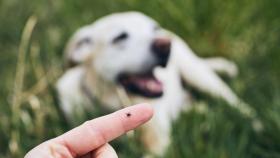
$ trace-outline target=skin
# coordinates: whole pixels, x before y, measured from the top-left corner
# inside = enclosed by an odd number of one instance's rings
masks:
[[[153,110],[151,106],[147,104],[139,104],[118,111],[111,114],[88,121],[77,127],[57,137],[42,143],[34,148],[25,155],[25,158],[116,158],[118,157],[115,151],[108,143],[112,140],[122,135],[127,132],[136,128],[141,125],[150,120],[153,115]]]

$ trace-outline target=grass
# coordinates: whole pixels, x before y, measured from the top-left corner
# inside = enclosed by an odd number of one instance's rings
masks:
[[[151,1],[123,0],[85,0],[81,1],[71,0],[66,1],[58,0],[37,1],[17,0],[0,0],[0,74],[1,78],[0,87],[0,157],[22,157],[26,152],[39,143],[62,133],[70,128],[66,123],[58,107],[54,86],[56,80],[63,73],[63,65],[62,61],[63,49],[67,40],[76,29],[95,20],[99,17],[117,11],[136,10],[141,11],[154,18],[163,26],[173,31],[185,39],[193,50],[202,57],[217,56],[223,56],[233,60],[239,65],[240,75],[229,83],[236,93],[258,111],[258,115],[264,123],[264,131],[260,133],[254,132],[247,120],[235,110],[228,107],[222,102],[197,93],[195,106],[207,107],[203,113],[193,110],[182,114],[179,120],[174,122],[173,141],[165,157],[180,158],[184,157],[247,158],[280,158],[280,52],[280,17],[279,13],[280,1],[274,0],[267,1],[257,0],[211,0],[207,1],[199,0],[155,0]],[[138,144],[138,140],[134,138],[123,137],[112,143],[121,157],[138,157],[143,153],[143,149]]]

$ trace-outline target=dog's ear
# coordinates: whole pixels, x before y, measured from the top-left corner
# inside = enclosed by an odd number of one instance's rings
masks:
[[[81,64],[90,58],[93,48],[94,43],[93,42],[91,28],[90,26],[85,26],[77,31],[70,40],[67,45],[65,51],[65,62],[66,68],[70,68]]]

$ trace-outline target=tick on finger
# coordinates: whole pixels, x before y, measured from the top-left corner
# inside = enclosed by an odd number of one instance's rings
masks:
[[[129,113],[126,113],[126,116],[129,117],[131,116],[131,113],[127,112]]]

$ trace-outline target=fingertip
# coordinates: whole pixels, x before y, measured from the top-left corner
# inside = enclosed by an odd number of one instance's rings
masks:
[[[154,111],[154,110],[151,104],[145,103],[144,103],[140,105],[142,106],[142,107],[145,112],[147,119],[149,120],[153,117]]]
[[[153,117],[154,111],[154,110],[151,104],[147,103],[140,103],[142,104],[137,104],[132,107],[136,108],[134,109],[140,112],[144,120],[149,120]]]

